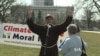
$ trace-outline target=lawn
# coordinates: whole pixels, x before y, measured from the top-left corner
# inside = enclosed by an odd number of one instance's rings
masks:
[[[100,34],[98,33],[89,33],[83,32],[85,33],[81,33],[81,35],[85,40],[88,44],[88,47],[87,52],[88,56],[100,56]]]
[[[15,46],[5,45],[0,45],[0,56],[38,56],[39,52],[39,49],[30,48],[22,47]]]
[[[4,45],[0,44],[0,56],[38,56],[39,55],[39,51],[40,49],[31,48],[21,47],[16,46]],[[95,33],[97,34],[93,33],[88,33],[84,32],[80,34],[82,35],[81,36],[88,44],[87,52],[88,56],[100,56],[100,34]]]

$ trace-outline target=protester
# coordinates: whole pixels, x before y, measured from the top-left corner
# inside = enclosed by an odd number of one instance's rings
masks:
[[[86,43],[83,39],[81,40],[81,37],[79,35],[80,30],[78,25],[74,24],[70,24],[67,29],[68,31],[69,37],[67,38],[60,44],[59,49],[60,53],[64,56],[81,56],[82,52],[82,41],[83,41],[84,48],[86,49],[87,44]]]
[[[27,22],[28,26],[32,32],[33,32],[39,35],[39,37],[41,40],[41,44],[42,44],[39,56],[58,56],[58,53],[57,42],[59,34],[60,34],[66,31],[66,27],[71,23],[72,20],[73,10],[74,12],[73,7],[69,7],[67,11],[68,11],[67,15],[68,15],[66,18],[66,20],[63,24],[54,26],[52,24],[53,19],[54,19],[52,15],[48,15],[45,17],[46,21],[47,22],[45,26],[42,26],[35,24],[33,20],[35,20],[31,17],[34,17],[32,15],[33,11],[31,7],[29,7],[27,12],[28,14],[28,18]]]

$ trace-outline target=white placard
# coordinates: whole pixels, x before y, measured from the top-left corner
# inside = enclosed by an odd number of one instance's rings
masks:
[[[3,43],[6,44],[15,45],[29,47],[33,47],[40,48],[41,44],[40,40],[37,34],[31,32],[27,25],[19,24],[14,24],[4,23],[3,26],[4,31],[3,38]]]

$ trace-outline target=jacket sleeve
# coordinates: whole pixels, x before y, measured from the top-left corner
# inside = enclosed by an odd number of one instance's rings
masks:
[[[44,28],[45,27],[34,24],[33,20],[31,19],[33,18],[31,18],[27,20],[27,23],[30,30],[35,33],[39,35],[42,33],[43,33]]]
[[[68,40],[65,41],[62,46],[58,48],[59,52],[62,54],[66,54],[67,53],[69,48],[70,48],[70,44],[71,44],[69,41],[69,37]]]
[[[66,19],[66,20],[63,24],[55,26],[55,29],[58,34],[60,34],[66,31],[68,29],[66,29],[69,24],[70,24],[72,20],[72,16],[68,16]]]

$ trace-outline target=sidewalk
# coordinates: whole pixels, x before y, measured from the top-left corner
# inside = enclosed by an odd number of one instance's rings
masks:
[[[96,33],[100,34],[100,32],[98,31],[81,31],[84,32]]]

